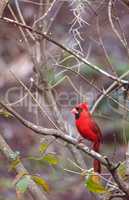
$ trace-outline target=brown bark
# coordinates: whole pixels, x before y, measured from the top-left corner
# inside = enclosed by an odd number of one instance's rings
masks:
[[[0,0],[0,17],[2,17],[4,10],[9,1],[10,0]]]

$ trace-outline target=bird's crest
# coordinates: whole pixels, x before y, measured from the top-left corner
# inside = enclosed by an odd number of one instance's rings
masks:
[[[89,110],[89,106],[88,103],[84,102],[79,104],[78,103],[77,107],[84,109],[87,111]]]

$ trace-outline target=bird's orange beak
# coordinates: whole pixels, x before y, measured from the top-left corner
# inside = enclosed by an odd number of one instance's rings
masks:
[[[77,112],[76,108],[73,108],[71,111],[71,113],[75,115],[76,114],[78,114],[78,110]]]

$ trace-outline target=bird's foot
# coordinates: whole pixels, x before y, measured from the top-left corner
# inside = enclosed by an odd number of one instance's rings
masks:
[[[85,141],[85,139],[83,138],[78,138],[77,143],[78,144],[79,144],[83,143],[84,145],[83,141]]]
[[[79,138],[78,137],[77,142],[75,146],[77,147],[79,145],[84,145],[83,141],[85,140],[83,138]]]

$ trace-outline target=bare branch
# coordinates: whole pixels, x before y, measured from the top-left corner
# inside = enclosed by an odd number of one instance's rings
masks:
[[[0,3],[0,17],[2,17],[4,10],[9,1],[10,0],[1,0]]]
[[[54,122],[47,113],[47,112],[44,111],[44,110],[37,99],[36,99],[28,88],[18,77],[16,77],[14,72],[10,71],[11,73],[14,77],[20,84],[27,92],[31,97],[34,101],[39,107],[42,112],[43,114],[44,112],[44,114],[54,127],[58,129],[58,128]]]
[[[112,195],[107,199],[110,200],[118,198],[125,199],[126,195],[124,194],[113,194],[115,195]]]
[[[31,194],[34,199],[39,200],[47,200],[46,196],[44,194],[32,179],[30,177],[29,186],[30,187],[28,187]],[[0,149],[1,151],[8,160],[11,161],[12,159],[11,155],[14,155],[15,153],[6,142],[2,136],[1,135],[0,133]],[[29,175],[28,171],[27,171],[21,162],[19,162],[16,167],[16,172],[22,174],[20,173],[25,173]]]
[[[105,91],[101,96],[100,94],[100,96],[96,101],[94,104],[94,105],[91,110],[91,114],[92,113],[94,112],[96,108],[105,96],[107,96],[107,94],[108,94],[116,88],[117,88],[118,84],[116,81],[112,83]],[[121,79],[125,77],[129,74],[129,71],[126,72],[119,77],[119,79]],[[119,103],[120,107],[121,107],[125,110],[126,109],[127,110],[124,106],[123,104],[122,107]],[[112,100],[114,101],[113,98]]]
[[[112,15],[112,9],[114,1],[115,0],[110,0],[108,6],[108,15],[109,21],[111,25],[113,31],[116,35],[126,50],[127,52],[128,58],[129,60],[129,50],[126,38],[123,30],[122,30],[120,22],[118,17],[116,15],[116,19],[118,23],[121,33],[122,34],[119,33],[113,22]]]
[[[111,86],[110,85],[108,89],[105,90],[107,91],[102,90],[96,86],[96,85],[92,83],[84,76],[78,72],[73,70],[73,69],[66,67],[62,65],[57,65],[57,66],[68,70],[69,71],[70,71],[77,75],[83,80],[97,90],[101,95],[97,100],[91,110],[91,112],[92,114],[100,102],[105,96],[107,97],[117,104],[123,109],[128,111],[129,113],[129,109],[128,108],[124,106],[116,100],[109,95],[110,92],[115,88],[117,88],[118,84],[118,82],[117,81],[113,82]],[[117,77],[121,80],[122,77],[126,77],[128,75],[129,71],[126,72],[122,75],[119,77]]]
[[[0,21],[1,20],[4,22],[19,26],[20,26],[33,32],[37,34],[42,36],[42,37],[48,41],[52,42],[52,43],[69,53],[75,57],[83,63],[85,64],[94,70],[107,77],[111,79],[112,80],[119,82],[117,83],[125,84],[129,84],[129,82],[126,80],[121,79],[121,80],[118,78],[103,70],[95,65],[92,64],[87,60],[79,55],[75,53],[71,50],[63,45],[59,43],[47,35],[36,30],[35,30],[31,27],[27,25],[25,25],[21,23],[19,23],[15,21],[5,17],[0,17]]]
[[[111,69],[115,76],[117,77],[117,74],[110,61],[110,59],[107,52],[103,42],[103,40],[101,36],[100,26],[99,22],[99,18],[97,18],[97,30],[99,38],[100,44],[102,47],[106,58],[108,63],[108,65]]]
[[[20,8],[18,0],[15,0],[16,7],[18,12],[18,14],[22,23],[25,25],[26,25],[26,23]],[[35,40],[35,38],[31,32],[32,31],[27,30],[27,32],[30,37],[34,42]],[[17,21],[18,21],[18,20],[17,19]]]
[[[129,191],[128,184],[125,183],[118,174],[117,169],[119,165],[115,165],[115,166],[106,158],[108,157],[104,157],[100,154],[95,152],[96,151],[91,150],[86,146],[83,144],[78,144],[78,141],[67,134],[64,134],[64,132],[56,129],[50,129],[38,126],[24,119],[24,118],[11,108],[3,103],[4,102],[0,102],[0,105],[3,107],[20,121],[20,122],[33,131],[38,134],[46,136],[53,136],[75,146],[78,149],[82,151],[91,157],[100,161],[108,170],[111,174],[117,184],[122,191],[128,196],[129,196]]]

